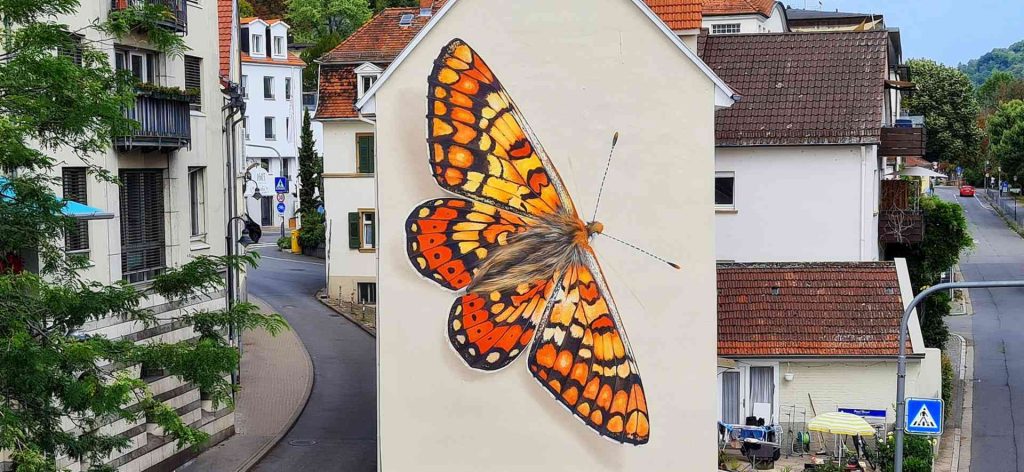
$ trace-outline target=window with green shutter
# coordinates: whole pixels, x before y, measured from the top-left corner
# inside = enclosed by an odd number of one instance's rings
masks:
[[[360,224],[360,212],[350,212],[348,215],[349,237],[349,249],[359,249],[361,246],[360,233],[361,229]]]
[[[375,149],[374,142],[374,134],[357,134],[357,172],[369,174],[374,173],[374,153]]]

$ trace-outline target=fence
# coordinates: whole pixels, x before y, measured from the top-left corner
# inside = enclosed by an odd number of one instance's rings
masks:
[[[998,208],[1005,218],[1013,222],[1019,227],[1024,227],[1024,206],[1019,202],[1015,195],[1007,192],[999,192],[988,188],[986,193],[991,204]]]

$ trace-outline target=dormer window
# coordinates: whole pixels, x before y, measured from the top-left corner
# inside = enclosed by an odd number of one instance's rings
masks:
[[[263,35],[259,34],[252,34],[250,44],[251,51],[253,55],[264,55],[263,46],[264,42]]]
[[[278,56],[282,56],[286,53],[284,51],[285,49],[285,38],[281,36],[273,36],[273,55]]]
[[[381,68],[371,63],[365,63],[355,69],[357,77],[357,98],[362,98],[366,92],[368,92],[379,78],[382,72]]]

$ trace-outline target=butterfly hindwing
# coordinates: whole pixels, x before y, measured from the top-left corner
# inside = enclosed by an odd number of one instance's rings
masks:
[[[568,269],[559,284],[560,299],[554,302],[542,331],[538,334],[529,358],[529,370],[544,388],[586,424],[603,436],[623,443],[644,444],[649,440],[648,410],[643,386],[623,331],[616,319],[612,302],[603,292],[603,283],[596,280],[594,272],[584,263],[578,263]]]
[[[574,211],[568,197],[561,198],[550,174],[544,165],[543,151],[528,137],[527,127],[508,94],[483,60],[465,42],[455,39],[442,51],[428,80],[428,137],[431,169],[438,184],[446,190],[525,215],[538,215]]]
[[[443,198],[426,201],[413,209],[406,221],[407,253],[415,269],[422,275],[450,290],[459,290],[466,287],[472,280],[475,270],[494,247],[507,244],[509,236],[526,230],[530,221],[510,212],[485,204],[457,198]]]
[[[532,341],[537,323],[547,306],[554,284],[552,280],[540,280],[526,283],[505,292],[494,291],[486,294],[469,293],[458,298],[453,305],[449,317],[448,333],[451,344],[470,367],[482,370],[498,370],[510,364]]]

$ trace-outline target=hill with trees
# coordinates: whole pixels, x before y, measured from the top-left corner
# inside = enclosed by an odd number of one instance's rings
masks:
[[[997,48],[979,57],[959,66],[960,70],[967,74],[976,86],[980,86],[995,72],[1001,71],[1009,73],[1018,78],[1024,78],[1024,41],[1020,41],[1006,48]]]

